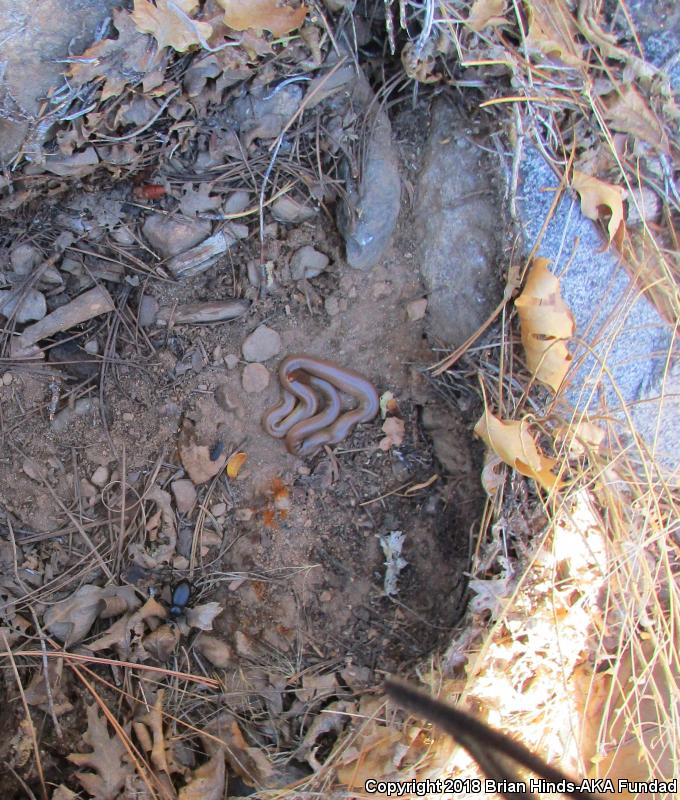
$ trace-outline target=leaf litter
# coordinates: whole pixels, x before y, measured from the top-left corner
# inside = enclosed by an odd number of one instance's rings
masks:
[[[115,175],[127,170],[144,172],[155,143],[149,133],[158,120],[165,122],[180,155],[179,169],[159,196],[142,198],[152,202],[169,196],[188,217],[219,213],[218,192],[202,182],[196,192],[181,176],[183,151],[194,131],[185,116],[190,112],[181,91],[188,85],[188,70],[182,83],[166,67],[173,62],[165,47],[180,52],[203,49],[212,60],[194,73],[191,95],[200,114],[231,82],[245,80],[273,49],[265,30],[284,37],[304,24],[306,9],[301,5],[260,2],[246,13],[227,3],[201,10],[193,3],[149,3],[137,0],[133,14],[118,10],[113,17],[120,38],[102,40],[71,65],[70,74],[76,90],[92,81],[100,85],[99,103],[110,103],[65,121],[57,138],[60,151],[45,170],[55,177],[80,179],[101,167]],[[107,587],[110,597],[91,584],[44,612],[45,629],[69,646],[83,642],[98,621],[119,617],[108,630],[89,644],[93,652],[112,650],[121,661],[162,663],[174,654],[182,624],[210,630],[220,607],[215,603],[193,605],[177,626],[166,623],[166,607],[152,597],[144,602],[127,587]],[[364,697],[354,703],[344,700],[331,702],[327,731],[318,716],[307,731],[307,743],[301,752],[315,770],[323,772],[315,737],[342,729],[347,715],[357,714],[364,722],[352,744],[333,756],[338,779],[347,786],[360,788],[366,776],[404,775],[427,749],[421,726],[397,728],[384,724],[382,701]],[[187,566],[195,555],[178,553],[180,533],[170,494],[152,481],[141,493],[126,492],[126,476],[106,504],[112,521],[145,503],[149,516],[121,547],[131,557],[135,569],[146,570]],[[544,273],[541,280],[531,273],[523,294],[525,308],[548,303],[537,315],[525,314],[520,327],[530,372],[556,392],[564,376],[569,351],[558,349],[562,363],[551,364],[543,343],[554,340],[561,346],[574,333],[556,287]],[[574,69],[582,68],[584,55],[577,31],[587,24],[589,42],[597,36],[597,25],[575,19],[566,7],[534,3],[529,7],[527,49],[548,68],[553,59]],[[79,782],[92,796],[115,797],[136,772],[95,705],[87,705],[88,730],[83,739],[93,752],[72,757],[95,772],[77,774]],[[502,419],[486,409],[478,430],[501,460],[547,489],[555,487],[554,460],[542,454],[526,420]],[[615,131],[628,134],[663,152],[668,143],[651,103],[631,86],[614,95],[603,92],[604,117]],[[605,223],[610,241],[617,242],[625,228],[624,191],[619,186],[576,169],[570,185],[579,193],[584,213]],[[223,733],[228,764],[248,783],[264,785],[271,776],[270,764],[244,736],[234,718],[226,717]],[[225,760],[210,738],[201,739],[205,761],[177,771],[190,779],[179,791],[180,798],[222,796],[226,779]],[[202,440],[184,465],[187,473],[193,456],[195,483],[209,485],[231,461],[226,444],[214,460],[219,442]],[[470,585],[479,599],[472,609],[475,615],[501,616],[513,573]],[[201,168],[212,170],[238,142],[212,118],[210,131],[202,130]],[[168,774],[162,697],[147,720],[153,741],[149,758],[155,769]],[[477,1],[469,14],[469,27],[475,31],[512,25],[501,6]],[[48,683],[36,673],[29,697],[58,709],[64,700],[57,691],[58,675],[48,669]],[[509,620],[512,644],[492,650],[493,658],[505,664],[524,656],[522,620]],[[257,141],[274,142],[282,129],[278,123],[248,131],[243,141],[260,159],[260,169],[269,162]],[[389,416],[386,450],[401,447],[406,425],[400,417]],[[77,256],[70,268],[86,276],[102,252]],[[154,102],[133,110],[129,93],[139,82]],[[541,635],[549,629],[547,616],[528,633],[535,647],[547,646]],[[275,698],[277,690],[271,675],[262,674],[257,689]],[[494,55],[485,39],[472,43],[475,56]],[[232,653],[204,647],[221,664],[229,664]],[[517,709],[523,710],[526,699],[516,684],[511,688]],[[283,198],[303,210],[307,196]],[[200,549],[201,559],[222,541],[218,535],[213,544]],[[489,686],[487,700],[492,708],[499,689]],[[438,81],[437,74],[429,67],[416,74]],[[186,439],[193,439],[195,420],[188,420]],[[169,273],[161,262],[154,274],[166,279]],[[571,636],[579,623],[577,612],[567,628]],[[19,182],[18,190],[25,201],[32,193]],[[243,467],[242,462],[228,474],[234,481]],[[500,497],[503,482],[495,481],[494,493]],[[398,554],[393,559],[397,575],[402,568]],[[213,53],[227,37],[231,46]],[[104,763],[103,751],[110,746],[109,764]],[[584,429],[585,442],[597,441]],[[16,195],[4,207],[15,208]],[[643,159],[654,158],[643,148]],[[575,163],[586,163],[586,152]],[[51,570],[59,573],[58,558]],[[157,47],[143,33],[154,36]],[[221,466],[211,475],[216,460]]]

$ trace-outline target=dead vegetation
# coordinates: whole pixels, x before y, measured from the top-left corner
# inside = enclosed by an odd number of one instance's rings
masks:
[[[34,415],[57,421],[95,413],[112,440],[106,386],[130,390],[130,375],[157,352],[130,298],[150,283],[201,273],[217,255],[241,247],[255,277],[249,301],[267,294],[275,253],[265,231],[269,219],[301,220],[344,194],[338,168],[341,154],[362,160],[357,132],[367,107],[333,108],[332,86],[352,72],[356,51],[340,47],[352,29],[349,9],[255,3],[246,20],[238,3],[137,2],[133,11],[115,11],[111,33],[70,61],[67,89],[49,99],[23,150],[0,182],[7,240],[24,245],[29,270],[14,268],[10,288],[15,305],[2,332],[3,365],[46,353],[56,372],[21,364],[41,385],[41,402],[2,422],[3,443]],[[6,748],[8,768],[27,795],[68,800],[80,789],[95,798],[203,798],[228,796],[303,797],[362,791],[367,778],[471,777],[476,767],[451,741],[390,706],[366,669],[318,659],[311,668],[299,654],[276,654],[242,634],[232,649],[210,631],[221,606],[201,595],[252,576],[230,572],[197,582],[175,618],[172,596],[148,597],[131,571],[172,569],[193,578],[219,559],[225,545],[214,522],[239,486],[219,484],[221,510],[212,502],[219,472],[234,482],[247,459],[239,446],[201,439],[200,419],[183,423],[179,454],[205,490],[183,496],[156,481],[166,464],[164,451],[141,483],[133,484],[125,469],[101,476],[101,518],[89,513],[86,483],[57,531],[18,531],[10,513],[2,517],[2,637],[5,682],[21,703],[24,719]],[[508,265],[507,291],[486,333],[436,364],[437,387],[454,405],[462,388],[485,406],[477,430],[489,449],[481,480],[489,498],[472,551],[469,610],[451,644],[417,667],[419,676],[434,694],[456,701],[576,775],[646,778],[677,775],[677,479],[638,435],[630,414],[589,417],[567,411],[559,398],[570,376],[573,321],[538,247],[524,263]],[[508,202],[514,217],[520,160],[529,141],[539,147],[556,172],[555,203],[565,191],[577,191],[584,214],[603,223],[604,238],[668,319],[677,320],[677,110],[666,69],[645,62],[625,4],[608,13],[592,4],[475,2],[388,4],[386,50],[400,53],[409,88],[449,85],[509,129]],[[222,226],[209,251],[184,250],[181,263],[149,249],[137,226],[128,226],[130,209]],[[231,136],[219,109],[229,88],[248,79],[261,92],[249,101],[268,104],[244,139]],[[59,334],[106,342],[80,380],[65,384],[56,369],[72,356],[44,339]],[[255,513],[270,522],[285,519],[291,505],[287,488],[276,483]],[[175,508],[199,506],[191,551],[180,555]],[[17,313],[32,291],[60,304],[28,328]],[[69,784],[50,785],[43,764],[46,743],[51,754],[75,765]],[[59,466],[24,458],[23,472],[50,494]],[[383,449],[403,442],[404,426],[399,414],[385,414]],[[71,197],[74,186],[94,190],[95,180],[106,188],[95,211]],[[251,252],[239,236],[242,219],[257,219],[260,242]],[[80,546],[53,550],[46,566],[34,546],[58,536]],[[435,475],[399,487],[408,497],[431,486]],[[398,578],[400,551],[387,541],[384,552]],[[71,701],[75,694],[86,697],[87,729]],[[70,260],[67,281],[53,266],[62,255]],[[179,303],[175,296],[165,310],[170,328]],[[181,369],[207,358],[198,346]],[[239,293],[234,274],[224,281],[231,297]],[[298,97],[295,85],[309,79],[312,90]],[[320,78],[310,75],[326,58],[329,67]],[[262,585],[285,576],[257,573]],[[26,566],[44,574],[27,584]],[[19,575],[18,540],[26,558]],[[314,288],[307,286],[304,301],[314,303]]]

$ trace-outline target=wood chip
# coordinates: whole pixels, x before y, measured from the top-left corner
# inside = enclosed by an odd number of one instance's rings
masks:
[[[171,258],[166,265],[175,278],[182,279],[194,276],[210,268],[216,259],[235,243],[236,239],[221,231],[192,248]]]

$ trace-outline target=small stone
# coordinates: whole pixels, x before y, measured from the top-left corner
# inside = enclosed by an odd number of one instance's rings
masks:
[[[8,386],[12,383],[13,377],[11,373],[9,372],[5,372],[2,376],[2,382],[4,386]]]
[[[251,285],[256,288],[260,286],[260,278],[261,278],[259,265],[257,261],[252,260],[247,263],[247,273],[248,279]]]
[[[236,354],[229,354],[224,357],[224,362],[228,370],[232,370],[236,368],[240,360]]]
[[[290,263],[291,271],[291,275],[294,280],[310,279],[318,276],[328,267],[329,261],[328,256],[311,246],[306,245],[296,251],[293,255]]]
[[[373,287],[373,298],[378,299],[388,296],[391,292],[391,283],[380,281],[375,283]]]
[[[128,422],[132,422],[134,419],[134,414],[133,414],[129,412],[125,412],[122,416],[123,421]]]
[[[279,334],[274,330],[265,325],[261,325],[243,341],[242,352],[246,361],[253,362],[263,362],[277,355],[281,349],[281,340]]]
[[[118,226],[112,231],[111,236],[116,242],[122,245],[127,246],[134,244],[136,240],[132,233],[126,225]]]
[[[185,220],[158,214],[151,214],[146,220],[142,228],[142,233],[153,249],[165,258],[177,255],[197,245],[210,236],[212,228],[208,221],[192,220]]]
[[[98,343],[96,339],[92,339],[85,342],[84,347],[85,352],[89,354],[96,355],[99,351],[99,347]]]
[[[80,492],[82,497],[87,499],[95,497],[97,494],[97,490],[93,484],[85,478],[80,478]]]
[[[284,223],[301,223],[312,219],[317,213],[315,209],[304,205],[286,195],[280,197],[272,204],[271,209],[272,214],[277,221]]]
[[[336,316],[340,311],[340,306],[338,298],[335,296],[331,296],[326,298],[324,302],[324,306],[326,311],[329,316]]]
[[[250,202],[250,193],[244,190],[237,190],[229,195],[223,206],[223,213],[226,215],[233,214],[237,214],[245,210],[248,206]]]
[[[237,521],[247,522],[251,520],[254,515],[253,509],[247,508],[243,508],[239,509],[235,509],[234,516]]]
[[[320,602],[324,603],[328,603],[332,599],[332,595],[330,591],[326,590],[324,590],[319,596],[319,598]]]
[[[219,517],[225,514],[227,509],[226,503],[221,502],[216,504],[211,507],[211,512],[215,517]]]
[[[99,466],[92,475],[90,480],[93,485],[101,488],[105,486],[109,481],[110,473],[107,467],[103,466]]]
[[[219,365],[223,358],[222,349],[221,345],[217,345],[213,348],[212,357],[212,361],[214,365]]]
[[[139,325],[143,328],[150,327],[156,322],[159,312],[159,302],[153,297],[146,295],[142,297],[142,298],[139,304],[138,313],[138,317]]]
[[[228,223],[225,227],[233,237],[233,238],[237,240],[244,239],[248,238],[249,234],[249,229],[247,225],[242,223]]]
[[[34,245],[27,243],[23,243],[14,248],[10,254],[10,261],[13,271],[19,275],[28,275],[32,270],[42,259],[41,253]]]
[[[176,508],[180,514],[187,514],[193,507],[197,498],[197,492],[191,480],[187,479],[180,479],[172,482],[171,487],[175,500]]]
[[[22,292],[11,290],[0,291],[0,316],[10,317],[15,312],[15,321],[22,324],[31,321],[37,321],[43,319],[47,312],[46,300],[42,293],[34,289],[29,289],[22,298]]]
[[[428,302],[426,298],[422,298],[420,299],[414,300],[408,303],[406,307],[407,314],[409,321],[417,321],[423,318],[426,312]]]
[[[244,391],[248,393],[254,394],[262,392],[269,385],[270,373],[264,365],[257,363],[250,363],[244,369],[242,377],[242,383]]]

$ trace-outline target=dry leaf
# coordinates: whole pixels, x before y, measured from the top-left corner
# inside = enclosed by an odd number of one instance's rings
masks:
[[[58,716],[67,713],[74,708],[65,694],[66,678],[63,674],[63,659],[49,659],[47,666],[52,704],[51,708]],[[29,685],[25,691],[25,698],[29,705],[35,706],[47,713],[50,709],[50,698],[48,694],[45,677],[45,668],[35,673]]]
[[[573,335],[575,326],[573,316],[561,297],[559,280],[548,269],[549,260],[540,257],[533,260],[523,291],[515,301],[521,324],[521,337],[526,353],[528,366],[537,379],[557,392],[563,381],[573,358],[566,346],[565,341]]]
[[[154,0],[135,0],[132,18],[139,30],[154,36],[158,43],[159,50],[167,46],[171,47],[177,51],[183,52],[196,45],[203,44],[212,34],[213,30],[210,24],[192,19],[189,15],[195,10],[198,4],[195,0]]]
[[[224,796],[226,769],[224,753],[220,750],[212,755],[210,759],[193,771],[190,782],[179,790],[179,800],[221,800]]]
[[[130,593],[129,587],[111,587],[103,588],[92,585],[84,585],[68,598],[48,608],[44,615],[44,624],[51,634],[68,645],[72,645],[81,641],[86,637],[95,621],[105,609],[107,604],[106,599],[117,595],[125,599],[128,608],[136,608],[140,604],[134,592]]]
[[[596,221],[600,219],[600,210],[603,206],[610,211],[611,215],[607,228],[610,243],[614,238],[623,224],[624,217],[623,202],[625,192],[621,187],[612,185],[574,169],[571,187],[579,193],[581,201],[581,210],[586,217]]]
[[[249,0],[245,2],[241,0],[218,0],[219,5],[224,9],[224,24],[237,31],[242,31],[249,29],[270,31],[275,37],[280,37],[300,27],[304,22],[307,11],[305,5],[301,4],[297,7],[287,4],[285,0]]]
[[[496,26],[504,23],[505,0],[475,0],[470,10],[470,12],[465,22],[474,32],[479,32],[487,26]]]
[[[503,461],[496,453],[491,450],[485,451],[484,464],[481,475],[482,486],[489,497],[494,498],[498,491],[503,485],[505,477],[503,465]]]
[[[125,784],[126,777],[135,771],[127,760],[127,752],[118,735],[109,736],[106,719],[100,715],[97,704],[87,706],[88,728],[82,739],[93,749],[91,753],[74,753],[67,756],[68,760],[80,767],[91,767],[95,772],[77,772],[76,777],[87,792],[97,800],[115,800]]]
[[[159,62],[158,51],[150,47],[148,38],[138,31],[129,13],[119,9],[113,9],[113,23],[119,34],[117,39],[105,39],[95,44],[82,54],[82,61],[77,61],[70,66],[69,81],[74,88],[78,88],[88,82],[101,77],[105,78],[101,98],[101,102],[120,93],[126,85],[138,83],[145,75],[157,67]]]
[[[382,425],[382,429],[386,436],[380,441],[379,446],[383,451],[387,451],[393,446],[400,446],[404,441],[405,424],[403,420],[396,417],[388,417]]]
[[[200,633],[195,640],[195,646],[199,653],[205,657],[213,666],[224,669],[234,664],[234,660],[232,650],[228,644],[217,637],[204,633]]]
[[[630,134],[651,144],[664,152],[669,154],[669,146],[667,137],[660,122],[641,94],[633,85],[628,85],[619,92],[615,92],[602,99],[605,105],[604,117],[614,130]]]
[[[201,439],[199,430],[193,421],[185,417],[179,437],[178,446],[181,460],[184,467],[194,484],[199,485],[209,480],[223,470],[226,464],[228,452],[224,447],[220,450],[212,444],[205,443]]]
[[[225,712],[215,719],[209,729],[225,744],[224,754],[234,772],[241,777],[247,785],[261,787],[266,785],[273,772],[273,768],[263,751],[256,747],[248,745],[236,721],[232,716]]]
[[[551,470],[557,462],[540,453],[530,433],[528,424],[523,421],[501,420],[486,410],[473,429],[497,455],[507,464],[515,469],[521,474],[534,479],[543,489],[550,490],[558,484],[558,478]]]
[[[212,630],[212,624],[214,619],[223,611],[223,607],[216,602],[212,602],[201,605],[195,606],[186,610],[186,616],[187,624],[191,627],[198,628],[205,631]]]
[[[176,627],[165,624],[151,632],[143,639],[143,647],[153,658],[160,662],[164,662],[168,660],[174,651],[179,640],[180,634]]]
[[[235,479],[238,475],[240,471],[247,459],[247,454],[244,452],[236,452],[229,457],[226,468],[227,474],[230,479]]]
[[[527,45],[549,56],[555,56],[567,65],[576,66],[582,64],[582,50],[576,39],[578,33],[576,25],[566,0],[533,0],[527,6],[528,24]]]

